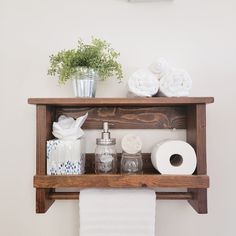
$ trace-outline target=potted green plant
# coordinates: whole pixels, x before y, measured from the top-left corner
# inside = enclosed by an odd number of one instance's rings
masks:
[[[121,64],[117,60],[120,54],[113,49],[107,41],[96,38],[92,38],[91,42],[90,44],[86,44],[81,40],[78,41],[78,45],[75,49],[67,50],[63,50],[54,55],[50,55],[50,66],[48,70],[48,74],[53,76],[58,75],[59,84],[65,84],[68,80],[72,80],[74,91],[76,97],[95,97],[96,87],[96,83],[97,79],[104,80],[114,75],[120,82],[123,76]]]

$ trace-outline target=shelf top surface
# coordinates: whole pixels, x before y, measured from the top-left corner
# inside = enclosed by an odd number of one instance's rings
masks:
[[[200,104],[214,103],[214,97],[153,97],[151,98],[29,98],[28,101],[29,104],[42,105],[68,106],[153,106],[177,105]]]

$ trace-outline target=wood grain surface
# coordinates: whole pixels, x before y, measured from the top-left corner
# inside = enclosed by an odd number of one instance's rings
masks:
[[[82,108],[74,107],[56,107],[56,119],[61,115],[65,115],[76,118],[85,114],[88,113],[88,117],[85,122],[82,128],[85,129],[101,129],[103,121],[107,121],[112,124],[111,128],[114,129],[174,129],[172,128],[181,129],[186,129],[186,108],[182,106],[175,107],[116,107],[86,107]]]
[[[52,138],[52,134],[51,133],[52,127],[51,125],[54,118],[54,110],[51,108],[45,105],[37,105],[36,124],[37,133],[36,140],[36,174],[39,175],[45,175],[46,173],[46,141]],[[53,191],[52,189],[47,189],[37,188],[36,191],[36,212],[39,213],[45,213],[49,207],[53,204],[54,200],[50,199],[49,198],[49,193]]]
[[[196,104],[198,105],[190,106],[188,108],[187,117],[187,142],[193,146],[195,150],[197,157],[197,167],[195,173],[195,174],[200,175],[204,175],[207,173],[206,150],[206,108],[205,104]],[[199,213],[202,214],[206,214],[208,210],[207,209],[207,190],[205,189],[189,189],[189,192],[193,193],[194,198],[192,199],[194,200],[189,200],[189,202],[194,209]]]
[[[144,174],[142,175],[133,175],[111,174],[98,174],[100,175],[92,174],[86,174],[84,175],[72,175],[56,176],[36,175],[34,178],[34,187],[37,188],[102,188],[111,187],[115,188],[146,187],[155,188],[159,187],[168,188],[209,188],[209,177],[205,175],[157,175],[159,174],[153,175]]]

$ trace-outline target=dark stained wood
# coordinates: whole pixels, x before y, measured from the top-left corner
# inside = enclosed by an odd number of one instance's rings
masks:
[[[197,104],[201,104],[212,103],[215,99],[212,97],[155,97],[151,98],[29,98],[28,101],[29,104],[41,104],[45,105],[68,106],[96,106],[133,106],[137,107],[142,106],[153,106],[180,105]]]
[[[114,129],[174,129],[172,128],[181,129],[186,129],[186,107],[182,106],[177,106],[175,107],[85,107],[81,108],[77,107],[56,107],[56,119],[61,115],[65,115],[76,118],[85,114],[88,112],[88,117],[82,128],[85,129],[101,129],[103,121],[107,121],[113,124],[111,128]]]
[[[189,200],[193,198],[193,196],[191,193],[187,192],[156,192],[156,198],[159,200]],[[54,192],[49,195],[50,200],[51,199],[56,200],[78,200],[80,195],[80,193],[78,192]]]
[[[157,199],[162,200],[189,200],[193,198],[193,197],[192,193],[186,192],[158,192],[156,193]]]
[[[154,188],[158,187],[179,188],[208,188],[209,184],[209,177],[205,175],[156,175],[150,175],[146,174],[140,175],[135,175],[107,174],[103,175],[89,174],[83,175],[68,175],[54,176],[36,175],[34,178],[34,187],[37,188],[94,188],[105,188],[109,187],[118,188],[126,188],[147,187]]]
[[[192,105],[188,107],[187,120],[187,142],[191,144],[194,148],[196,152],[197,156],[197,166],[196,171],[195,171],[197,175],[204,175],[207,173],[206,158],[206,108],[205,104],[199,104],[195,105]],[[188,191],[194,194],[194,198],[193,200],[189,200],[189,202],[194,209],[199,213],[207,213],[207,193],[206,189],[189,189]]]
[[[78,192],[55,192],[49,195],[50,199],[59,200],[78,200],[79,198],[80,193]]]
[[[189,193],[190,191],[193,195],[193,199],[191,200],[189,200],[190,205],[200,214],[206,214],[208,213],[207,202],[207,189],[202,188],[200,189],[195,189],[191,188],[193,189],[189,189]]]
[[[37,144],[36,155],[36,174],[39,175],[45,175],[46,173],[46,140],[48,140],[52,138],[51,131],[51,126],[54,114],[54,111],[47,106],[45,105],[37,105],[37,115],[36,120],[37,126],[36,124],[37,131],[36,146]],[[39,213],[45,213],[50,206],[51,206],[54,201],[55,200],[49,199],[49,193],[54,190],[50,189],[46,189],[38,188],[36,190],[36,212]]]
[[[107,187],[147,187],[154,188],[158,187],[177,188],[188,188],[188,192],[168,193],[157,193],[157,199],[186,199],[198,213],[207,213],[207,189],[209,186],[209,178],[206,174],[206,115],[205,104],[214,102],[214,98],[210,97],[193,97],[171,98],[93,98],[89,99],[73,98],[31,98],[27,101],[31,104],[37,104],[37,144],[36,175],[34,178],[34,185],[36,188],[36,213],[45,213],[55,199],[78,199],[79,193],[59,193],[55,192],[55,188],[65,188],[76,187],[83,188],[96,187],[100,188]],[[86,174],[79,176],[46,176],[46,141],[52,138],[51,130],[53,121],[55,121],[60,114],[64,114],[76,117],[85,113],[87,110],[89,113],[89,117],[83,128],[88,129],[94,129],[101,128],[102,121],[109,121],[115,124],[113,128],[131,128],[140,129],[148,128],[152,129],[157,128],[187,128],[187,140],[194,148],[197,154],[197,167],[194,175],[160,175],[153,167],[150,160],[150,154],[143,154],[144,169],[143,174],[131,175],[94,175],[94,154],[86,154]],[[117,158],[120,160],[120,153]]]

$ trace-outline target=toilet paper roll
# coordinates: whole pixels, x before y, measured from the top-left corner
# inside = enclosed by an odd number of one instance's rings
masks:
[[[152,151],[151,156],[151,160],[154,167],[162,174],[191,174],[195,171],[197,162],[196,155],[195,151],[191,145],[183,141],[177,140],[165,140],[155,145]]]

